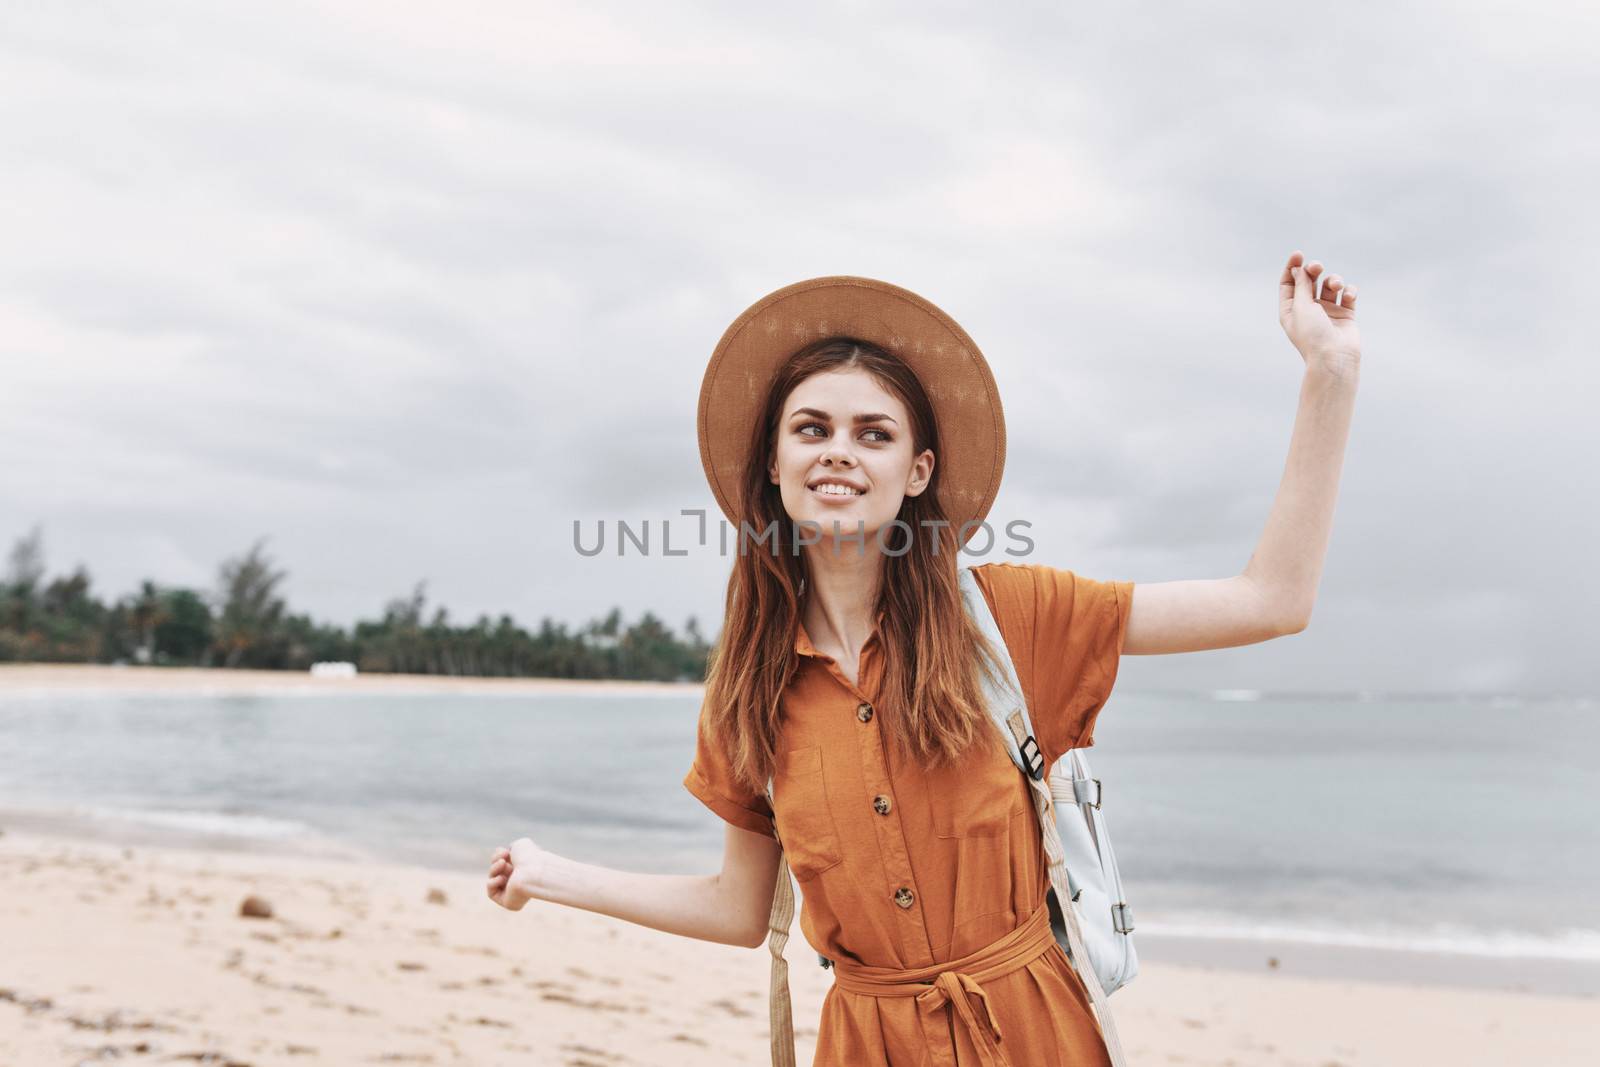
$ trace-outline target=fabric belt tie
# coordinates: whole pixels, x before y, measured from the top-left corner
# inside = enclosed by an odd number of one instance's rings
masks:
[[[981,984],[1018,969],[1047,952],[1055,944],[1047,905],[1042,904],[1025,923],[990,944],[959,959],[919,968],[903,969],[864,966],[843,958],[834,961],[835,984],[845,991],[875,996],[915,996],[930,1055],[929,1063],[941,1067],[975,1063],[985,1067],[1028,1067],[1012,1061],[1003,1049],[1001,1027]],[[953,1027],[956,1045],[953,1049],[930,1024],[943,1024],[945,1004],[949,1004],[959,1025]]]

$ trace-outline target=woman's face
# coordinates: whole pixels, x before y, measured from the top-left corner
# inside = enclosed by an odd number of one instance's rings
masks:
[[[899,514],[904,497],[920,495],[929,483],[934,465],[934,452],[926,449],[914,456],[910,418],[905,406],[870,373],[857,367],[818,373],[801,382],[785,400],[777,428],[774,459],[768,470],[770,482],[779,486],[784,507],[792,522],[815,521],[823,537],[834,537],[834,522],[839,523],[839,533],[854,538],[859,528],[864,534],[861,551],[873,551],[876,531]],[[888,545],[900,543],[894,534],[884,534]]]

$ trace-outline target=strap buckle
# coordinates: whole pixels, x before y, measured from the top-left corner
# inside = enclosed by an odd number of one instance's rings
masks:
[[[1043,780],[1044,763],[1042,752],[1031,733],[1023,741],[1019,746],[1020,751],[1028,766],[1028,772],[1034,780]]]
[[[1103,785],[1098,778],[1084,778],[1072,777],[1073,799],[1075,803],[1082,804],[1086,803],[1096,809],[1100,809],[1103,790]],[[1091,802],[1088,798],[1089,792],[1088,787],[1089,783],[1093,783],[1095,788],[1092,794],[1094,798]]]
[[[1131,912],[1126,902],[1118,902],[1112,906],[1114,928],[1119,932],[1125,934],[1131,933],[1134,928],[1131,918]]]

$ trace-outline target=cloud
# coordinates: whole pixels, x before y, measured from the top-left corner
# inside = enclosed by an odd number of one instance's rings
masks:
[[[1012,442],[1001,506],[1037,519],[1038,561],[1144,582],[1232,573],[1250,556],[1284,469],[1301,365],[1275,321],[1275,276],[1298,247],[1361,286],[1367,360],[1315,626],[1286,646],[1128,663],[1123,684],[1355,686],[1371,683],[1597,689],[1600,679],[1573,641],[1595,599],[1594,421],[1584,402],[1596,383],[1582,259],[1595,229],[1593,13],[1416,3],[1324,11],[1105,8],[818,5],[810,7],[466,4],[450,15],[392,5],[129,9],[18,8],[0,17],[9,159],[0,183],[9,255],[0,269],[0,535],[45,521],[52,561],[83,558],[103,590],[125,590],[145,576],[188,582],[262,535],[273,535],[296,607],[347,622],[422,578],[457,618],[484,612],[585,620],[610,608],[719,619],[727,559],[580,560],[569,544],[573,518],[644,519],[711,504],[693,434],[704,361],[731,318],[763,293],[803,277],[846,272],[887,278],[928,296],[961,320],[993,362]]]

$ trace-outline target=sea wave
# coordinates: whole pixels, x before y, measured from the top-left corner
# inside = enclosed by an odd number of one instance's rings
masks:
[[[279,840],[310,835],[314,830],[308,825],[292,820],[257,815],[200,810],[158,809],[99,806],[78,806],[66,810],[64,814],[101,822],[119,822],[200,835]]]
[[[1285,942],[1365,949],[1455,954],[1479,957],[1565,960],[1581,962],[1600,962],[1600,929],[1571,928],[1546,934],[1511,930],[1484,930],[1444,924],[1425,929],[1356,929],[1268,923],[1249,924],[1206,919],[1178,921],[1137,920],[1137,931],[1155,937],[1180,937],[1201,939]]]

